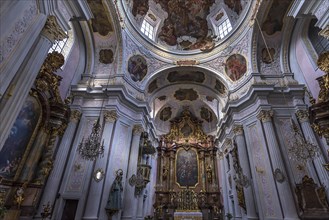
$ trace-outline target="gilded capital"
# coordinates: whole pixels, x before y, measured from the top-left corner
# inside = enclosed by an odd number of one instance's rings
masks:
[[[273,111],[271,110],[261,110],[259,114],[258,113],[257,118],[263,122],[267,122],[271,121],[271,119],[273,115]]]
[[[115,110],[111,110],[111,111],[106,110],[105,112],[104,110],[104,116],[105,122],[107,122],[114,123],[117,119],[118,118],[117,114]]]
[[[133,135],[140,135],[144,130],[142,126],[143,125],[138,124],[136,125],[134,125],[133,130]]]
[[[230,148],[232,145],[232,139],[229,139],[227,138],[224,143],[225,148]]]
[[[317,64],[319,68],[320,69],[326,73],[329,73],[329,52],[324,52],[320,54],[318,60],[317,59]]]
[[[50,41],[55,42],[55,40],[60,41],[68,37],[67,35],[62,29],[59,25],[57,21],[56,17],[51,15],[51,16],[48,17],[45,25],[42,31],[42,34],[50,40]]]
[[[298,110],[296,113],[296,115],[299,121],[301,122],[305,122],[309,120],[309,115],[307,110]]]
[[[327,39],[328,41],[329,39],[329,25],[328,25],[320,31],[319,34],[320,35]]]
[[[81,117],[82,113],[78,110],[73,110],[72,112],[71,110],[70,121],[74,122],[78,122]]]
[[[241,125],[234,125],[233,129],[233,133],[236,135],[242,135],[243,133],[243,126]]]

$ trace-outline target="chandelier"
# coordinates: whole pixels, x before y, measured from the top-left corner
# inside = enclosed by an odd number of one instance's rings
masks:
[[[101,144],[101,132],[100,117],[98,117],[97,121],[93,126],[92,131],[89,137],[85,140],[84,141],[84,137],[78,147],[78,151],[83,159],[88,160],[94,161],[95,160],[99,157],[103,157],[104,153],[104,139]]]
[[[293,160],[301,162],[304,164],[306,164],[308,160],[312,160],[317,157],[319,152],[319,148],[314,144],[310,142],[304,138],[301,132],[293,120],[291,120],[292,124],[292,129],[294,133],[292,138],[289,142],[288,151],[290,154],[289,158]]]

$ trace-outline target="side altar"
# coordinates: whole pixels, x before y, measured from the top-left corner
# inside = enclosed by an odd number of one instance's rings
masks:
[[[213,136],[205,134],[202,129],[202,122],[193,116],[190,111],[184,110],[180,116],[171,121],[171,127],[169,133],[161,137],[161,141],[157,150],[158,155],[157,172],[156,197],[154,205],[155,209],[155,219],[185,219],[182,213],[203,213],[194,219],[220,219],[222,211],[222,205],[218,181],[216,155],[217,149],[214,145],[214,140]]]

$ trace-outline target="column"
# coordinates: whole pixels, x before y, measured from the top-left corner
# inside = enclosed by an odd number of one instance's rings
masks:
[[[131,186],[129,183],[129,179],[130,179],[132,175],[137,175],[137,163],[138,159],[139,151],[140,138],[143,131],[143,127],[140,125],[135,125],[133,128],[133,135],[131,147],[130,151],[129,162],[128,173],[126,182],[125,187],[125,192],[123,202],[123,208],[122,219],[136,219],[137,205],[138,200],[137,199],[135,195],[135,186]]]
[[[204,151],[205,150],[201,149],[198,151],[199,155],[199,160],[200,168],[199,168],[201,176],[202,184],[202,189],[205,193],[206,190],[205,179],[206,172],[205,169],[205,160]]]
[[[230,164],[230,168],[232,179],[232,191],[234,202],[234,208],[235,218],[233,219],[242,219],[241,210],[241,208],[239,204],[238,199],[236,187],[236,184],[233,178],[235,175],[236,174],[233,165],[233,160],[232,155],[230,152],[229,157],[231,162]]]
[[[63,176],[64,170],[66,163],[71,147],[79,121],[82,113],[78,110],[71,111],[70,121],[66,129],[56,155],[54,162],[54,166],[48,179],[45,188],[44,188],[38,211],[34,219],[41,219],[41,215],[40,215],[43,210],[43,206],[49,202],[53,208],[55,202],[62,176]]]
[[[284,219],[299,219],[298,214],[297,216],[296,208],[293,196],[293,192],[290,187],[289,180],[287,176],[280,150],[278,140],[277,142],[275,131],[272,122],[273,111],[269,110],[261,110],[257,118],[262,121],[264,131],[267,142],[269,154],[272,164],[272,170],[279,197],[283,213]]]
[[[314,144],[319,148],[319,146],[316,140],[317,140],[309,122],[308,113],[306,110],[298,110],[296,114],[301,126],[305,139],[309,142]],[[327,189],[329,188],[329,173],[325,169],[323,166],[326,162],[322,154],[322,151],[319,149],[319,153],[318,157],[314,158],[313,162],[317,172],[319,179],[320,183]],[[326,193],[328,199],[329,197],[329,190],[326,190]]]
[[[231,213],[233,216],[234,211],[234,207],[232,205],[231,199],[229,198],[231,195],[229,192],[230,188],[232,193],[232,186],[230,183],[229,178],[230,172],[229,161],[230,160],[228,156],[227,158],[228,153],[225,157],[225,154],[223,160],[224,166],[224,174],[226,183],[226,187],[228,206],[228,213]],[[231,139],[226,139],[224,143],[224,152],[228,150],[227,149],[231,148],[232,143]],[[231,176],[231,184],[232,182],[233,176],[232,178]],[[231,161],[230,161],[231,164],[233,162]],[[227,214],[226,212],[225,214]]]
[[[94,166],[93,175],[95,174],[96,170],[101,169],[105,174],[105,171],[110,152],[110,145],[112,137],[113,129],[115,122],[117,118],[117,114],[115,110],[109,111],[104,111],[104,118],[105,122],[103,131],[102,136],[102,140],[104,140],[104,157],[97,159]],[[96,220],[99,219],[99,212],[100,204],[102,197],[103,193],[102,193],[104,182],[104,176],[100,181],[96,181],[92,176],[91,182],[88,193],[88,196],[83,219],[92,219]]]
[[[247,214],[247,219],[258,219],[258,217],[255,208],[255,204],[254,197],[251,184],[251,179],[252,179],[250,166],[248,156],[247,148],[244,135],[243,132],[243,126],[241,125],[236,125],[233,127],[233,131],[235,135],[235,141],[237,145],[237,148],[240,165],[242,169],[242,173],[246,176],[248,182],[246,186],[244,186],[244,192],[246,204]]]
[[[170,180],[170,189],[173,189],[174,185],[175,170],[175,166],[174,161],[175,163],[175,157],[176,151],[172,149],[173,150],[170,150],[169,154],[170,154],[169,158],[170,162],[169,160],[170,166],[169,164]]]
[[[224,153],[220,153],[219,159],[220,163],[221,176],[222,186],[222,194],[224,202],[224,212],[225,214],[229,212],[229,205],[228,196],[229,198],[228,191],[226,182],[227,178],[226,173],[228,172],[225,169],[225,158],[223,154]]]
[[[16,74],[17,77],[13,80],[14,85],[11,93],[10,97],[2,99],[0,105],[1,124],[0,129],[0,150],[1,150],[9,134],[10,130],[18,115],[30,90],[33,85],[35,80],[46,57],[49,50],[53,44],[55,40],[63,40],[66,36],[65,32],[58,25],[54,16],[49,16],[39,38],[35,44],[33,52],[29,56],[26,60],[25,64]]]

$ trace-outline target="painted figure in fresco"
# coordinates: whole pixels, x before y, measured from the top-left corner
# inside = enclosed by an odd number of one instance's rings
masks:
[[[145,76],[147,73],[147,68],[146,61],[143,57],[139,55],[134,55],[136,56],[131,57],[128,62],[128,71],[133,81],[138,82],[136,81],[141,81]]]
[[[122,200],[121,195],[123,190],[122,181],[123,176],[123,172],[120,168],[117,172],[116,170],[116,177],[111,187],[110,194],[105,209],[113,210],[118,211],[121,209],[122,209]]]
[[[246,61],[244,57],[243,56],[238,54],[234,54],[228,58],[225,65],[225,69],[228,76],[234,81],[235,81],[241,78],[246,71],[247,69],[246,65]]]

